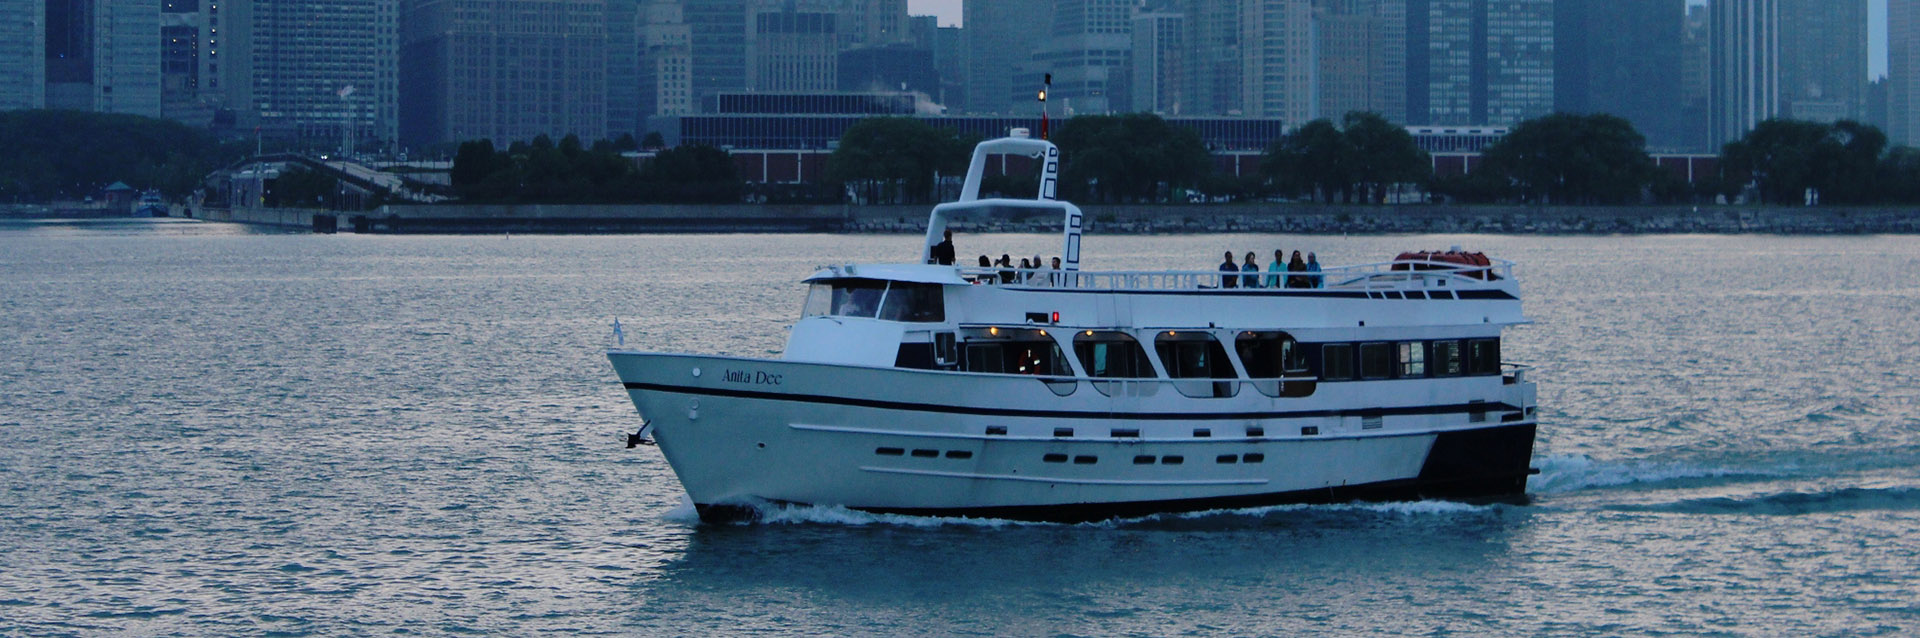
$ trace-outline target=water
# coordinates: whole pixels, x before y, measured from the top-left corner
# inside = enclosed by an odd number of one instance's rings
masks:
[[[916,253],[914,237],[767,236],[441,237],[258,235],[233,225],[156,223],[0,226],[0,634],[287,635],[415,634],[1248,635],[1302,634],[1913,635],[1920,630],[1920,321],[1920,243],[1909,237],[1656,236],[1652,237],[1089,237],[1089,268],[1210,268],[1222,250],[1315,250],[1331,264],[1376,260],[1406,249],[1460,245],[1519,260],[1532,325],[1508,332],[1507,357],[1540,365],[1542,423],[1531,506],[1430,503],[1270,508],[1075,526],[874,516],[830,508],[779,509],[762,525],[699,526],[656,449],[622,446],[639,421],[600,353],[618,315],[633,346],[759,356],[777,354],[804,292],[794,282],[828,261],[901,260]],[[960,236],[961,255],[1058,253],[1053,236]]]

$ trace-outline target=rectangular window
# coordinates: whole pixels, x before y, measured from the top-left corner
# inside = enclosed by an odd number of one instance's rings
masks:
[[[1329,380],[1346,380],[1353,379],[1355,375],[1352,344],[1324,344],[1322,348],[1322,378]]]
[[[1432,371],[1435,376],[1459,376],[1462,372],[1462,362],[1460,342],[1452,340],[1432,342]]]
[[[1402,342],[1398,344],[1399,376],[1403,378],[1420,378],[1426,376],[1425,353],[1425,344],[1421,342]]]
[[[1385,343],[1367,343],[1360,345],[1360,376],[1364,379],[1385,379],[1390,377],[1393,370],[1395,357],[1393,344]]]
[[[1495,339],[1476,339],[1467,342],[1467,353],[1466,362],[1468,374],[1479,375],[1492,375],[1500,373],[1500,364],[1499,341]]]

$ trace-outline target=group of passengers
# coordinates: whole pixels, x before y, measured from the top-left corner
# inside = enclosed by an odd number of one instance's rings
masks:
[[[982,268],[1000,268],[997,274],[997,281],[1004,284],[1017,283],[1029,285],[1060,285],[1063,278],[1060,273],[1062,261],[1060,257],[1052,257],[1050,266],[1042,266],[1042,258],[1037,255],[1030,260],[1026,258],[1021,258],[1016,271],[1009,254],[1002,254],[997,261],[983,255],[978,256],[978,265]],[[975,280],[975,283],[993,283],[994,275],[990,274]]]
[[[1223,273],[1243,273],[1238,275],[1221,275],[1220,288],[1324,288],[1324,278],[1319,274],[1322,270],[1315,254],[1310,252],[1303,257],[1300,251],[1292,251],[1290,262],[1285,257],[1285,250],[1274,250],[1272,261],[1266,269],[1267,275],[1252,274],[1262,272],[1255,253],[1250,251],[1246,253],[1243,262],[1236,264],[1233,253],[1229,251],[1224,253],[1224,261],[1217,269]]]

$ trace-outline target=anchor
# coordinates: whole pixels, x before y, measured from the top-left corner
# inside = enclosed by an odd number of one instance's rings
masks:
[[[657,444],[647,436],[648,432],[652,427],[650,423],[643,421],[641,428],[636,432],[627,436],[627,448],[631,449],[639,445],[645,445],[652,446]]]

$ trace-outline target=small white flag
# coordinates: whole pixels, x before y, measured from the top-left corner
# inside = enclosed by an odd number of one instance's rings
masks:
[[[624,334],[622,326],[618,318],[616,317],[613,323],[613,334],[616,340],[617,347],[618,346],[624,347]]]

